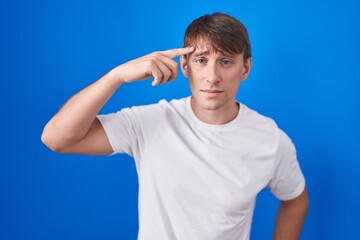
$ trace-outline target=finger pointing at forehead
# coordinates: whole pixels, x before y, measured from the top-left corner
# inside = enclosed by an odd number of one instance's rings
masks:
[[[193,47],[188,47],[184,48],[180,48],[172,49],[164,51],[159,52],[163,54],[166,56],[171,58],[175,58],[175,57],[183,55],[188,54],[194,51],[196,49]]]

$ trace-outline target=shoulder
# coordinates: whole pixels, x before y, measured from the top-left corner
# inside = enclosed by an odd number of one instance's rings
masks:
[[[274,134],[278,136],[279,132],[279,128],[274,119],[271,118],[262,114],[257,111],[250,108],[244,104],[240,103],[241,118],[240,120],[241,126],[251,129],[263,132],[264,133],[269,133]]]
[[[277,157],[278,159],[287,158],[296,158],[296,149],[292,139],[288,136],[286,132],[281,129],[277,124],[275,120],[267,116],[263,115],[252,109],[242,104],[243,110],[244,123],[249,129],[253,129],[253,131],[258,138],[261,136],[262,141],[265,142],[268,140],[273,143],[275,148]]]
[[[144,105],[135,106],[122,109],[115,114],[129,119],[131,122],[142,121],[146,120],[150,124],[152,120],[158,122],[162,119],[167,119],[167,117],[180,113],[183,113],[186,109],[186,104],[187,98],[183,98],[181,99],[174,99],[169,101],[165,99],[161,100],[156,103]]]
[[[252,146],[253,146],[254,154],[258,156],[269,156],[273,159],[277,151],[279,143],[279,129],[276,123],[273,119],[262,114],[252,109],[241,103],[240,106],[240,111],[239,118],[238,122],[239,136]]]
[[[293,150],[294,149],[294,145],[291,139],[287,134],[286,132],[281,129],[273,118],[263,115],[254,110],[253,110],[246,106],[244,106],[244,117],[247,123],[255,129],[271,134],[274,139],[275,139],[279,149],[281,150],[285,148],[285,149],[289,149]]]
[[[186,108],[187,101],[189,100],[189,97],[184,97],[186,98],[177,99],[173,99],[170,101],[168,101],[164,99],[158,102],[159,106],[160,106],[164,109],[174,109],[181,110]]]
[[[156,103],[151,104],[134,106],[129,108],[124,108],[123,110],[141,111],[154,110],[162,110],[172,108],[179,108],[184,107],[188,98],[189,97],[184,97],[186,98],[168,100],[166,99],[162,99],[160,100]]]

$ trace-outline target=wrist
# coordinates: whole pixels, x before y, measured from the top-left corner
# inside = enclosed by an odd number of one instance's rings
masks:
[[[123,76],[122,71],[120,66],[118,66],[109,71],[110,78],[114,81],[115,81],[118,86],[119,87],[125,83],[126,83],[126,82]]]

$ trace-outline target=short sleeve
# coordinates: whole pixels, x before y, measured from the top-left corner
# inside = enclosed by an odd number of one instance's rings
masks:
[[[296,150],[294,145],[289,137],[281,130],[279,130],[279,143],[277,152],[277,156],[273,171],[273,176],[268,185],[272,193],[280,200],[284,201],[293,199],[300,195],[303,191],[305,187],[305,179],[299,165],[297,158]]]
[[[133,153],[134,149],[137,145],[137,140],[136,131],[134,126],[135,122],[131,109],[127,108],[122,110],[115,113],[108,114],[104,115],[98,115],[97,117],[102,125],[114,152],[113,154],[120,153],[125,153],[133,157]]]

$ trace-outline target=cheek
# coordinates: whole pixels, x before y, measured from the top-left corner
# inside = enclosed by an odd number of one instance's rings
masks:
[[[193,76],[197,71],[195,67],[193,66],[191,65],[193,64],[188,64],[188,69],[187,67],[189,76]]]
[[[240,80],[237,80],[235,83],[230,86],[231,91],[231,95],[234,96],[236,96],[240,85]]]
[[[188,67],[188,77],[191,83],[192,81],[194,85],[195,84],[198,83],[201,79],[202,74],[201,73],[200,69],[196,69],[192,67]]]
[[[233,96],[237,94],[241,81],[239,78],[239,76],[235,76],[233,75],[231,79],[230,75],[226,82],[224,82],[226,86],[226,88],[229,94],[229,96]]]
[[[196,86],[196,81],[195,83],[194,78],[190,71],[188,73],[188,79],[191,90],[192,89]]]

